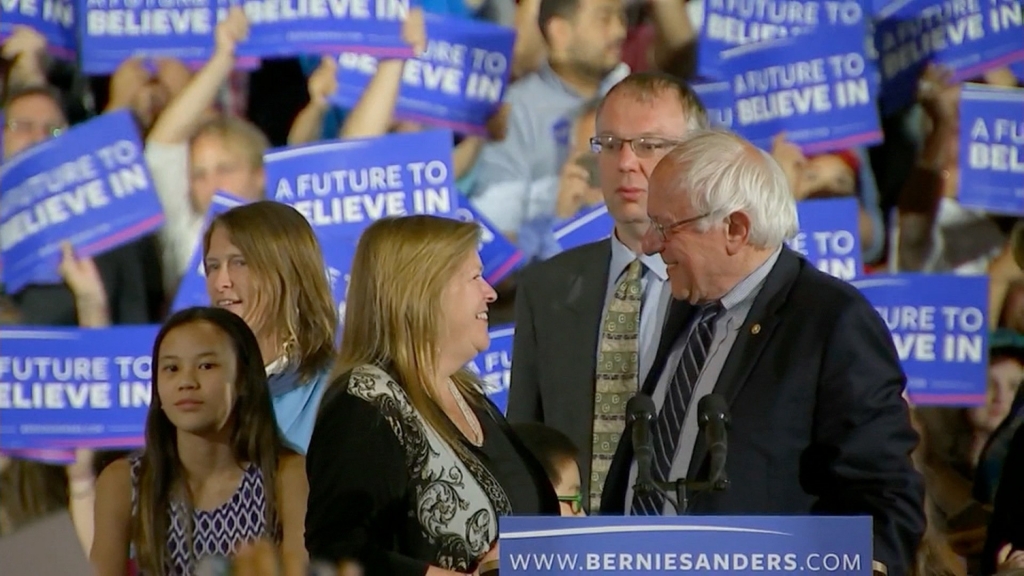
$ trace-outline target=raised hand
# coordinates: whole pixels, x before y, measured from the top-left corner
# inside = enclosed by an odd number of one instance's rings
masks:
[[[235,6],[229,9],[227,17],[217,25],[215,33],[216,53],[226,55],[234,55],[238,44],[245,40],[248,36],[249,32],[249,23],[246,15],[241,7]]]

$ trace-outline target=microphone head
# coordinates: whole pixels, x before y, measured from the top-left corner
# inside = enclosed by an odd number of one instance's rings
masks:
[[[712,393],[701,398],[698,403],[698,420],[702,423],[715,419],[719,419],[728,422],[728,406],[724,398],[719,394]]]
[[[629,400],[626,405],[626,413],[627,421],[630,422],[643,418],[650,419],[654,418],[656,411],[655,403],[651,397],[647,395],[638,393]]]

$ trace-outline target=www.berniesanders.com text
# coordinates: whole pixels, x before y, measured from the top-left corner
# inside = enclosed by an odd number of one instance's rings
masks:
[[[512,571],[550,571],[554,573],[569,571],[585,572],[590,571],[638,571],[661,570],[696,571],[710,570],[765,571],[789,572],[800,571],[824,573],[860,571],[861,557],[855,554],[825,554],[811,553],[802,557],[796,554],[740,553],[725,554],[619,553],[541,554],[528,554],[512,553],[509,565]]]

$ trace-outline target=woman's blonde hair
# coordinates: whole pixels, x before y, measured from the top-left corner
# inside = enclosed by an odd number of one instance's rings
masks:
[[[403,387],[413,405],[432,427],[456,450],[460,450],[459,433],[430,394],[438,365],[443,327],[442,300],[450,279],[478,247],[479,231],[477,224],[433,216],[417,215],[379,220],[367,228],[360,239],[353,260],[346,304],[342,340],[334,372],[335,376],[343,375],[360,365],[375,365],[391,373]],[[464,367],[451,378],[469,402],[479,407],[484,401],[479,380]]]
[[[247,321],[259,337],[272,334],[279,339],[290,362],[304,378],[310,378],[330,365],[333,359],[338,316],[319,243],[309,223],[299,212],[287,205],[271,201],[260,201],[231,209],[215,218],[204,236],[204,255],[208,252],[213,231],[221,226],[228,233],[232,244],[240,250],[246,262],[254,288]]]

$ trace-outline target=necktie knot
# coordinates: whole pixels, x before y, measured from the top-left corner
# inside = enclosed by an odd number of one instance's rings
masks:
[[[643,265],[639,259],[635,259],[626,267],[624,279],[627,281],[634,281],[639,278],[643,270]]]
[[[723,310],[723,307],[719,300],[699,305],[698,312],[699,323],[704,324],[714,321]]]

